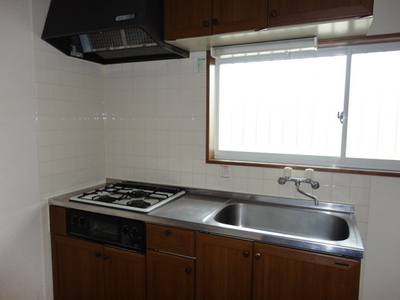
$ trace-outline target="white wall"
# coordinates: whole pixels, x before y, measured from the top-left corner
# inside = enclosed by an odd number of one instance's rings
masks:
[[[0,299],[44,299],[45,295],[44,284],[44,264],[43,259],[41,202],[39,196],[39,186],[37,152],[35,110],[34,68],[33,66],[31,12],[30,0],[0,0],[0,38],[1,42],[0,53],[0,179]]]
[[[32,96],[36,97],[37,158],[40,196],[43,203],[43,227],[44,267],[46,295],[44,299],[52,299],[52,283],[50,237],[48,228],[47,209],[47,197],[60,194],[105,182],[105,136],[103,116],[103,66],[68,57],[52,47],[40,38],[45,21],[50,0],[32,0],[33,10],[33,48],[31,47],[34,58],[34,78],[35,90]],[[31,114],[34,118],[35,110]],[[31,298],[19,298],[23,300]]]
[[[371,25],[368,31],[367,35],[372,35],[387,34],[396,33],[400,32],[400,17],[399,19],[400,11],[400,6],[398,0],[374,0],[374,17]]]
[[[376,177],[372,177],[371,188],[371,198],[369,215],[365,264],[364,293],[364,300],[387,299],[400,299],[400,293],[399,280],[400,276],[400,257],[399,253],[400,245],[400,236],[399,232],[400,224],[400,190],[399,179],[395,178]]]

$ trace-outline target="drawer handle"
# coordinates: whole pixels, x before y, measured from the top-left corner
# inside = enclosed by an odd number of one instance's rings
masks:
[[[102,253],[98,252],[96,252],[95,255],[96,258],[100,258],[98,257],[102,256]]]
[[[186,268],[185,271],[186,274],[190,274],[192,270],[191,268]]]
[[[108,254],[104,254],[103,258],[106,259],[107,259],[111,256]]]
[[[212,22],[213,25],[218,25],[219,23],[218,19],[213,19]]]
[[[165,236],[169,236],[171,233],[171,231],[169,230],[165,230],[164,233]]]
[[[208,27],[209,26],[209,22],[205,20],[204,22],[203,20],[203,25],[204,27]]]
[[[249,257],[250,254],[249,251],[243,251],[242,255],[244,255],[242,256],[246,258]]]
[[[259,260],[260,258],[261,260],[261,254],[260,253],[256,253],[255,256],[255,258]]]

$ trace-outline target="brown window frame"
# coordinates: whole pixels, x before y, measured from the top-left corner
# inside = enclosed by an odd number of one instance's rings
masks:
[[[268,168],[283,168],[288,166],[294,169],[304,170],[306,168],[312,168],[316,171],[365,175],[396,177],[400,177],[400,171],[353,168],[328,166],[324,166],[301,164],[290,164],[250,161],[246,161],[222,159],[216,159],[214,149],[215,149],[214,138],[214,119],[210,116],[214,116],[215,98],[214,92],[215,72],[215,59],[210,56],[210,52],[207,50],[207,86],[207,101],[206,105],[207,109],[206,122],[206,163],[209,164],[232,165]],[[321,40],[317,43],[319,48],[346,46],[400,41],[400,33],[391,34],[372,36],[364,36]]]

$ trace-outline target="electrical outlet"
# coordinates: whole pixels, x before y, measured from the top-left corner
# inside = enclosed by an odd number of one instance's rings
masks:
[[[221,178],[229,178],[229,166],[225,165],[221,165]]]

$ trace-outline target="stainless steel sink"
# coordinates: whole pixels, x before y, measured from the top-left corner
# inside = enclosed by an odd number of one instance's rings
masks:
[[[301,209],[277,207],[277,206],[260,205],[239,203],[231,204],[224,207],[214,216],[214,220],[218,222],[230,225],[250,228],[292,235],[309,238],[336,241],[346,240],[349,236],[349,227],[346,221],[342,218],[326,213],[317,212]]]
[[[244,238],[280,245],[339,255],[355,257],[363,257],[363,247],[354,214],[354,207],[349,205],[322,202],[316,207],[313,202],[307,200],[291,199],[275,197],[258,197],[258,200],[248,199],[229,199],[201,220],[204,225],[211,226],[208,231],[218,234],[240,236]]]

